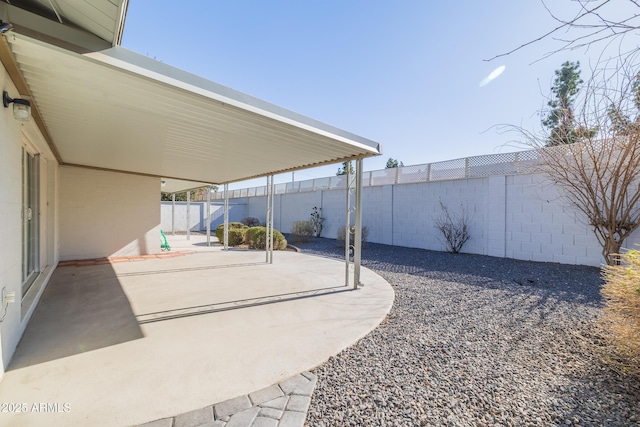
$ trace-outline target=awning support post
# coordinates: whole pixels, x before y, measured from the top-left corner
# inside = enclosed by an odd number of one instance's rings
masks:
[[[266,195],[266,241],[265,247],[266,253],[266,263],[272,263],[273,249],[273,196],[274,184],[273,186],[274,176],[270,174],[267,178],[267,183],[265,191]]]
[[[356,186],[355,193],[356,191],[355,210],[355,225],[354,248],[354,290],[363,285],[360,281],[361,253],[362,245],[362,211],[361,207],[362,195],[363,160],[360,158],[356,160]]]
[[[350,162],[347,162],[345,167],[346,175],[346,203],[345,218],[346,216],[345,225],[345,231],[344,235],[345,239],[345,286],[349,286],[350,255],[351,246],[350,242],[351,238],[350,226],[351,206],[350,194],[351,190],[351,176],[350,172],[351,166]]]
[[[274,175],[272,175],[271,182],[272,189],[271,190],[271,225],[270,230],[271,228],[270,243],[271,241],[270,248],[270,258],[269,263],[272,264],[273,262],[274,239],[274,211],[275,189],[275,184]]]
[[[190,240],[190,212],[191,192],[187,190],[187,196],[186,217],[186,232],[187,240]]]
[[[172,235],[175,235],[175,193],[172,193],[172,208],[171,213],[172,211],[171,220],[171,229]]]
[[[269,217],[270,213],[269,209],[270,205],[270,176],[266,176],[266,184],[265,191],[266,201],[265,224],[266,229],[265,244],[265,262],[268,263],[269,259],[269,238],[268,240],[269,232],[269,222],[270,224]]]
[[[211,220],[210,216],[211,196],[211,186],[207,186],[206,208],[206,228],[207,242],[207,246],[210,246],[211,229],[210,224]]]
[[[229,220],[229,209],[228,188],[228,184],[224,184],[224,230],[223,239],[224,251],[228,251],[228,242]]]

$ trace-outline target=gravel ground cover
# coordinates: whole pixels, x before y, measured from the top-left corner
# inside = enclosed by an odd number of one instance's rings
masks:
[[[307,418],[307,426],[486,426],[551,426],[555,425],[606,426],[640,426],[640,385],[637,379],[621,376],[601,362],[603,332],[595,325],[602,302],[599,292],[602,282],[598,268],[521,261],[468,254],[457,255],[416,249],[369,244],[363,251],[363,265],[383,276],[394,288],[397,297],[390,314],[377,329],[350,348],[333,357],[313,372],[319,377]],[[296,244],[306,253],[341,258],[344,253],[332,239],[314,239],[309,244]]]

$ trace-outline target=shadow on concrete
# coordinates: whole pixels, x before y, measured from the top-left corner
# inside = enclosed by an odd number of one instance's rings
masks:
[[[248,262],[246,263],[233,263],[217,265],[193,266],[189,267],[169,269],[155,270],[134,272],[122,273],[118,273],[116,277],[122,277],[141,276],[159,274],[178,273],[190,271],[209,270],[218,269],[233,268],[255,266],[262,266],[266,264],[263,262]]]
[[[144,336],[135,316],[130,303],[111,265],[102,265],[87,267],[64,267],[56,269],[20,342],[8,370],[18,369],[142,338]]]
[[[211,238],[212,240],[210,244],[208,244],[205,242],[199,242],[191,244],[194,246],[206,247],[210,247],[215,246],[222,247],[223,245],[217,242],[217,238],[214,237],[213,234]],[[213,241],[215,238],[215,242]]]
[[[195,316],[213,313],[247,308],[265,305],[292,301],[332,294],[353,291],[353,287],[347,287],[343,286],[330,287],[280,294],[268,295],[252,298],[234,300],[217,303],[159,311],[137,315],[137,321],[141,324],[151,323],[179,318]]]
[[[343,285],[344,264],[285,251],[274,257],[274,263],[247,267],[198,270],[202,266],[255,263],[263,258],[263,254],[241,251],[233,253],[198,253],[187,256],[103,265],[60,268],[54,276],[41,307],[21,346],[12,369],[6,372],[0,385],[0,402],[72,402],[72,411],[67,413],[43,414],[36,413],[8,414],[10,425],[45,425],[93,426],[136,425],[188,412],[269,386],[294,373],[309,370],[354,343],[376,327],[390,310],[394,297],[392,287],[379,276],[365,269],[362,276],[366,286],[356,292]],[[117,328],[128,329],[130,334],[118,335]],[[64,330],[77,324],[82,325],[81,330]],[[222,302],[235,309],[223,311]],[[196,315],[212,310],[221,311],[208,315]],[[68,312],[86,306],[86,312]],[[115,320],[116,314],[123,320],[119,326]],[[95,335],[93,343],[84,341]],[[162,321],[179,315],[183,318]]]

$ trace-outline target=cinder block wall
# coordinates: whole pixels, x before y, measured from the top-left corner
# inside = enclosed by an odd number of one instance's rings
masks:
[[[440,200],[454,214],[459,213],[462,205],[469,211],[470,238],[462,252],[527,260],[598,266],[604,262],[596,237],[583,215],[572,208],[561,196],[557,189],[542,174],[494,176],[482,178],[391,185],[363,188],[363,224],[369,228],[369,241],[378,243],[442,251],[444,246],[434,224],[441,211]],[[294,221],[309,219],[313,206],[319,206],[326,221],[323,237],[336,238],[338,228],[345,224],[345,190],[324,190],[320,191],[277,195],[275,199],[274,227],[284,232],[289,232]],[[265,220],[265,196],[239,199],[247,203],[247,215]],[[640,243],[640,232],[635,232],[624,246],[630,248]]]
[[[187,202],[175,202],[175,207],[172,207],[172,201],[161,202],[161,228],[165,233],[176,232],[186,232],[187,228]],[[206,231],[206,202],[191,202],[189,208],[189,219],[188,226],[191,231]],[[239,222],[247,216],[246,199],[235,199],[229,206],[229,222]],[[221,201],[211,202],[210,211],[211,226],[212,234],[214,229],[224,222],[224,206]]]
[[[506,176],[506,257],[542,261],[549,261],[570,264],[600,265],[604,260],[597,240],[585,217],[562,198],[558,190],[541,175]],[[634,237],[628,244],[638,241]]]

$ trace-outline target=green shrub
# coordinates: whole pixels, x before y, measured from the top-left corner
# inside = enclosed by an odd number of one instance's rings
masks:
[[[237,222],[230,222],[228,225],[228,242],[229,246],[236,246],[240,245],[245,242],[245,235],[248,228],[247,226],[241,223]],[[215,234],[221,244],[225,243],[224,242],[224,224],[220,224],[215,230]]]
[[[258,226],[260,227],[253,227],[246,230],[246,238],[245,242],[253,249],[266,249],[266,227]],[[273,250],[284,250],[287,246],[287,242],[283,235],[279,231],[274,229],[273,232],[274,241]]]
[[[345,243],[346,238],[345,233],[345,226],[343,226],[338,229],[337,236],[337,240],[340,244],[343,248]],[[361,242],[363,248],[368,238],[368,226],[363,226],[361,230]],[[350,236],[350,245],[354,245],[355,231],[355,224],[350,226],[351,231]]]
[[[621,265],[606,266],[604,272],[605,283],[600,291],[605,299],[605,321],[604,326],[611,331],[614,343],[625,359],[624,366],[626,371],[640,376],[640,251],[632,250],[620,256]]]
[[[309,221],[297,221],[293,223],[290,234],[290,238],[295,242],[300,242],[305,243],[309,241],[314,234],[314,224],[310,219]]]

